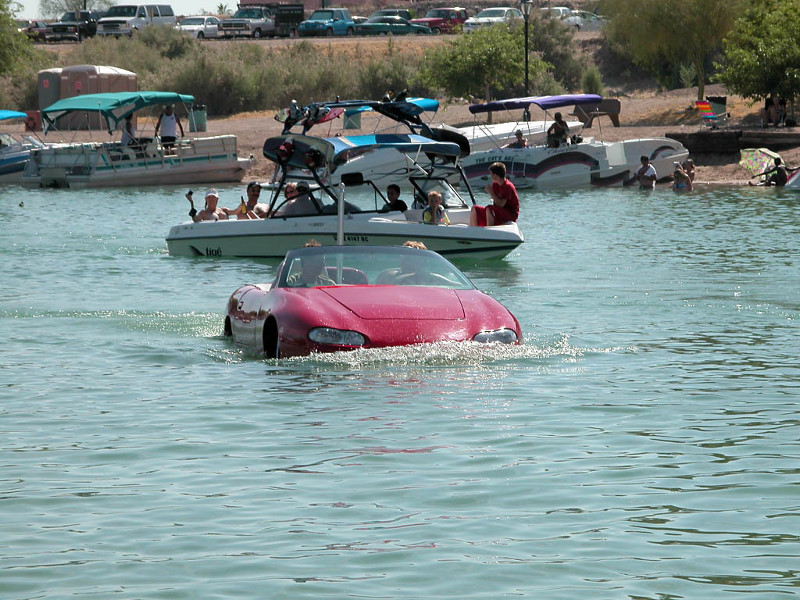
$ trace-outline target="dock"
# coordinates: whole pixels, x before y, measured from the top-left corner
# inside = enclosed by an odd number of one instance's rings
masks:
[[[698,131],[690,133],[685,132],[665,133],[666,137],[678,141],[686,147],[692,155],[701,154],[734,154],[745,148],[759,148],[764,147],[776,152],[800,146],[800,128],[781,128],[777,129],[749,129],[745,130],[719,129]]]

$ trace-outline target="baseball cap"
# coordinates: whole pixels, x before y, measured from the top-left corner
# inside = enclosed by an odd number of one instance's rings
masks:
[[[258,181],[252,181],[247,184],[247,188],[246,189],[248,190],[254,187],[258,187],[260,190],[262,186],[261,185]]]
[[[214,197],[219,198],[218,194],[216,189],[211,188],[207,190],[205,194],[205,198]]]

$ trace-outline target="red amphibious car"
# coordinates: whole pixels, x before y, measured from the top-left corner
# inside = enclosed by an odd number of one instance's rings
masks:
[[[270,358],[300,356],[312,353],[449,341],[519,344],[522,338],[519,322],[503,305],[480,291],[451,263],[434,252],[412,247],[349,246],[321,246],[292,250],[287,254],[271,284],[246,285],[235,290],[228,302],[223,332],[237,343],[262,351]]]

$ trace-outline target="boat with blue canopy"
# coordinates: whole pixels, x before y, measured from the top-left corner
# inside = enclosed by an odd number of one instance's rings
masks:
[[[688,150],[678,141],[664,137],[633,139],[616,142],[606,142],[590,137],[582,138],[582,127],[576,130],[569,124],[569,133],[563,136],[556,135],[528,140],[528,147],[510,147],[500,139],[495,140],[493,147],[472,153],[461,162],[468,179],[473,185],[485,185],[490,179],[488,168],[494,162],[504,162],[510,180],[520,189],[544,190],[599,186],[631,185],[637,182],[637,170],[642,167],[641,157],[646,156],[660,177],[671,176],[675,162],[683,162],[688,156]],[[587,113],[602,100],[601,96],[593,94],[569,94],[565,95],[516,98],[472,105],[468,109],[474,114],[505,110],[528,110],[532,105],[546,111],[581,105]]]
[[[7,182],[18,182],[21,174],[28,160],[32,149],[45,147],[41,141],[30,135],[16,136],[11,133],[0,131],[0,181]],[[29,118],[25,112],[2,109],[0,113],[0,123],[16,121],[25,121]]]
[[[212,183],[240,181],[252,164],[251,160],[239,157],[237,153],[237,138],[232,135],[201,137],[179,137],[172,147],[163,145],[160,137],[140,135],[142,131],[137,131],[133,139],[125,143],[118,141],[61,144],[33,151],[21,177],[22,184],[37,186],[81,188],[114,186]],[[62,99],[41,111],[45,133],[60,130],[64,122],[68,128],[74,120],[96,115],[110,136],[118,130],[128,116],[153,106],[168,105],[185,105],[190,118],[195,117],[191,107],[195,97],[190,95],[159,91],[88,94]]]
[[[337,244],[340,239],[345,245],[399,245],[408,240],[420,240],[430,249],[448,256],[482,258],[503,257],[525,241],[516,222],[489,227],[469,227],[470,208],[475,199],[458,163],[461,149],[457,143],[436,141],[416,134],[379,134],[322,138],[298,134],[288,134],[266,139],[263,152],[282,175],[273,188],[267,218],[188,222],[171,227],[166,240],[170,254],[182,256],[258,257],[281,258],[290,249],[300,247],[312,237],[323,245]],[[409,206],[405,211],[391,210],[382,187],[360,172],[338,172],[351,164],[350,155],[389,150],[411,156],[416,168],[401,187]],[[451,225],[434,225],[422,222],[422,204],[431,190],[440,191]],[[300,198],[286,198],[283,192],[290,181],[304,191]],[[448,180],[455,175],[461,177],[462,185],[458,191]]]

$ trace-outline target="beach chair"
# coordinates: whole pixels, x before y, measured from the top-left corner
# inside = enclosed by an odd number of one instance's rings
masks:
[[[716,112],[708,100],[699,100],[694,102],[702,120],[702,124],[712,129],[716,129],[720,127],[720,125],[727,125],[728,116],[724,109],[722,112]]]

